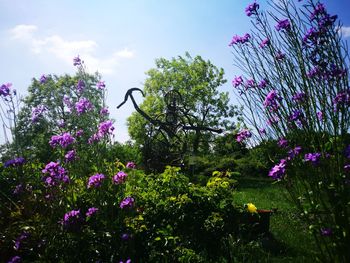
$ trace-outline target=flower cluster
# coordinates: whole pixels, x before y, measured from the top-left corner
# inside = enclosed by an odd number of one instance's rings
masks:
[[[102,90],[106,87],[105,82],[106,81],[99,81],[96,85],[98,89]]]
[[[55,147],[59,145],[64,148],[65,148],[69,145],[75,142],[75,138],[69,133],[67,132],[60,135],[53,135],[50,140],[49,143],[52,147]]]
[[[87,187],[90,188],[95,188],[100,187],[102,183],[105,178],[105,175],[103,174],[96,174],[92,176],[91,176],[88,181]]]
[[[260,48],[264,48],[269,45],[270,45],[270,40],[267,38],[263,40],[262,41],[259,45]]]
[[[46,75],[44,73],[40,78],[39,80],[40,84],[45,84],[46,83],[48,79]]]
[[[9,160],[4,163],[4,166],[5,168],[10,167],[15,167],[23,165],[25,163],[25,159],[22,157],[16,157],[16,158]]]
[[[72,150],[68,151],[65,155],[65,160],[66,162],[70,162],[76,159],[76,150]]]
[[[252,136],[251,132],[247,129],[245,129],[243,130],[238,133],[237,133],[236,137],[236,141],[238,142],[242,142],[247,139],[251,137]]]
[[[42,171],[43,174],[49,174],[43,177],[43,179],[47,186],[54,186],[58,183],[63,182],[63,183],[67,183],[69,182],[69,178],[67,174],[67,172],[63,167],[62,168],[58,162],[49,162]]]
[[[92,103],[86,98],[80,98],[78,102],[75,104],[75,108],[78,114],[79,115],[84,113],[92,109],[93,107]]]
[[[126,175],[128,174],[122,171],[120,171],[115,175],[114,175],[113,179],[113,183],[117,184],[121,184],[121,183],[125,182],[126,179],[128,175]]]
[[[130,161],[131,162],[127,162],[126,167],[127,168],[131,169],[135,169],[136,168],[136,164],[134,162]]]
[[[274,111],[276,111],[279,107],[279,103],[277,103],[283,99],[278,95],[278,91],[276,90],[271,90],[267,95],[263,103],[265,108],[268,108]]]
[[[85,82],[82,80],[78,80],[78,82],[76,88],[79,93],[83,92],[83,91],[85,87]]]
[[[257,14],[257,10],[259,9],[259,4],[258,4],[255,2],[251,4],[246,7],[245,10],[247,16],[250,16],[254,14]]]
[[[132,208],[134,206],[134,202],[135,202],[134,198],[130,197],[127,197],[123,199],[120,204],[120,208]]]
[[[232,85],[236,88],[243,83],[243,79],[242,76],[239,76],[235,77],[232,81]]]
[[[45,105],[37,105],[39,106],[35,107],[32,109],[31,118],[32,123],[33,123],[37,122],[42,115],[47,109]]]
[[[70,227],[79,224],[81,221],[81,217],[80,210],[72,210],[66,213],[65,214],[62,221],[62,225],[66,227]]]
[[[21,248],[21,244],[31,235],[27,232],[24,232],[16,239],[14,247],[15,250],[19,250]]]
[[[251,37],[250,34],[246,33],[243,37],[237,35],[233,36],[233,37],[229,45],[230,46],[232,46],[238,44],[243,44],[249,41]]]
[[[276,26],[275,27],[277,31],[284,30],[289,31],[291,29],[291,25],[289,20],[287,19],[283,19],[285,20],[279,20]]]
[[[90,207],[86,213],[86,217],[90,217],[96,213],[97,213],[99,209],[94,207],[91,207],[91,209]]]
[[[8,84],[2,84],[0,87],[0,96],[6,97],[10,95],[11,90],[10,89],[12,85],[11,83],[6,83]]]
[[[304,159],[306,162],[310,162],[315,166],[319,164],[321,156],[321,153],[307,153],[306,155],[305,153]]]
[[[105,116],[109,114],[109,112],[108,108],[105,107],[100,110],[100,115],[101,115]]]
[[[279,164],[275,165],[269,172],[269,174],[267,175],[276,180],[279,180],[283,178],[285,174],[286,170],[286,166],[287,162],[285,159],[281,159]]]
[[[300,93],[295,93],[297,94],[293,95],[292,99],[294,102],[299,103],[305,102],[306,98],[306,94],[303,92],[298,92]]]
[[[82,62],[79,56],[75,57],[73,59],[73,65],[75,66],[79,66],[83,63]]]

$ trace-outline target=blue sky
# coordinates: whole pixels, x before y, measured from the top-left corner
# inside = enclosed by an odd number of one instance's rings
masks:
[[[0,64],[0,84],[10,82],[22,95],[26,95],[26,91],[33,76],[38,78],[43,74],[54,74],[61,75],[65,73],[73,74],[75,70],[72,64],[72,58],[79,54],[91,72],[99,71],[106,82],[108,89],[107,103],[110,107],[111,115],[115,120],[116,134],[115,139],[119,141],[128,140],[126,120],[133,110],[130,102],[117,111],[116,106],[121,102],[127,89],[135,86],[141,88],[146,77],[145,72],[154,66],[154,59],[161,57],[170,58],[182,55],[187,51],[193,56],[200,55],[205,59],[211,60],[214,65],[224,68],[228,82],[221,90],[231,92],[230,80],[237,71],[232,64],[233,58],[228,44],[234,34],[242,34],[250,30],[251,24],[244,12],[245,7],[252,1],[240,0],[113,0],[106,1],[70,0],[0,0],[0,56],[3,60]],[[326,5],[331,14],[338,14],[350,38],[350,0],[326,0]],[[263,6],[266,1],[259,1]],[[4,134],[0,133],[0,143],[3,135]]]

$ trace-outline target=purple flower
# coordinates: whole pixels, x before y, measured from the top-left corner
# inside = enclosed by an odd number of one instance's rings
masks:
[[[69,178],[67,174],[67,172],[64,168],[60,166],[58,162],[49,162],[42,171],[43,174],[49,174],[45,176],[44,175],[43,180],[44,180],[46,185],[49,186],[53,186],[60,182],[67,183],[69,182]]]
[[[2,84],[0,87],[0,96],[4,96],[5,97],[9,95],[10,93],[10,87],[13,85],[10,83],[6,83],[8,84]]]
[[[105,82],[106,81],[99,81],[96,86],[97,86],[97,88],[102,90],[106,87]]]
[[[131,162],[127,162],[126,167],[127,168],[131,169],[135,169],[136,168],[136,164],[134,162],[130,161]]]
[[[294,158],[301,153],[302,148],[300,146],[296,146],[295,148],[289,151],[288,150],[288,155],[287,159],[290,160]]]
[[[284,59],[286,55],[280,51],[279,50],[275,56],[275,58],[279,61],[280,61]]]
[[[264,128],[260,128],[259,130],[259,134],[262,134],[260,135],[265,134],[266,134],[266,129]]]
[[[232,46],[236,44],[244,44],[249,41],[250,37],[251,38],[250,34],[246,33],[243,37],[237,35],[233,36],[233,37],[229,45],[230,46]]]
[[[320,121],[324,120],[323,119],[323,112],[319,111],[318,113],[317,111],[317,117],[319,120]]]
[[[78,80],[77,86],[76,87],[78,92],[80,93],[84,90],[85,86],[85,84],[83,80]]]
[[[134,205],[134,198],[130,197],[127,197],[123,199],[120,204],[120,208],[132,208]]]
[[[45,74],[43,74],[40,78],[39,82],[40,80],[40,84],[45,84],[47,82],[47,78]]]
[[[63,226],[68,227],[70,227],[79,224],[81,222],[81,218],[80,209],[78,210],[74,210],[70,211],[65,214],[62,222]]]
[[[4,166],[5,168],[10,167],[15,167],[23,165],[26,161],[25,160],[23,157],[16,157],[16,158],[9,160],[4,163]]]
[[[238,133],[237,133],[236,137],[236,141],[240,143],[241,142],[251,137],[252,136],[251,132],[247,129],[245,129],[243,130]]]
[[[296,103],[300,103],[305,101],[306,99],[306,94],[302,92],[298,92],[300,93],[295,93],[297,94],[293,95],[292,100],[296,102]]]
[[[304,115],[302,111],[300,110],[294,110],[290,116],[289,115],[289,120],[292,121],[301,121],[303,119]]]
[[[125,233],[124,232],[121,236],[121,238],[123,241],[127,241],[130,240],[131,236],[129,234]]]
[[[120,171],[115,175],[114,175],[113,179],[113,183],[116,184],[120,184],[124,182],[125,182],[126,179],[128,175],[126,175],[128,174],[122,171]]]
[[[280,120],[278,116],[274,115],[270,117],[267,121],[267,125],[271,126],[278,123],[279,119]]]
[[[279,96],[277,91],[275,90],[273,90],[269,92],[264,101],[264,103],[263,103],[265,108],[269,108],[275,111],[279,108],[278,101],[280,101],[282,98]]]
[[[42,105],[38,105],[38,106],[33,108],[32,111],[31,119],[32,123],[34,123],[38,121],[38,120],[43,114],[47,109],[46,106]]]
[[[9,263],[20,263],[22,261],[21,257],[17,256],[15,256],[11,258],[8,262]]]
[[[80,66],[82,63],[81,59],[79,58],[79,54],[78,56],[73,58],[73,65],[76,66]]]
[[[350,89],[347,90],[339,92],[333,100],[335,110],[338,110],[340,106],[345,105],[349,106],[350,104]]]
[[[291,27],[290,21],[287,19],[283,19],[285,20],[279,20],[276,26],[275,27],[277,31],[284,30],[289,31]]]
[[[269,83],[269,81],[265,79],[264,79],[262,80],[261,80],[258,86],[260,87],[258,88],[262,88],[262,89],[266,87],[267,87],[267,86]]]
[[[131,259],[127,259],[129,260],[125,261],[125,263],[131,263]],[[124,263],[121,259],[119,263]]]
[[[281,138],[278,142],[278,146],[284,148],[286,148],[288,145],[288,140],[284,139],[286,138]]]
[[[88,111],[92,109],[93,107],[92,103],[87,99],[85,98],[80,98],[78,102],[75,105],[76,110],[78,114],[79,115]]]
[[[345,149],[344,153],[346,158],[350,159],[350,143]]]
[[[105,178],[105,175],[101,174],[96,174],[92,176],[91,176],[88,181],[87,187],[89,188],[93,187],[94,188],[100,187],[102,183],[102,182]]]
[[[81,129],[79,129],[76,133],[76,137],[81,137],[83,135],[84,131]]]
[[[112,134],[114,130],[113,124],[111,120],[106,120],[108,121],[105,121],[99,124],[98,131],[99,138],[100,137],[102,137],[109,134]]]
[[[304,160],[307,162],[311,162],[314,166],[318,165],[320,161],[321,155],[320,153],[307,153],[306,155],[305,153]]]
[[[76,152],[75,150],[72,150],[68,151],[65,155],[65,160],[66,162],[70,162],[76,159]]]
[[[285,174],[286,170],[286,165],[287,161],[285,159],[281,159],[279,164],[275,165],[269,172],[268,176],[272,177],[273,179],[278,180],[282,179]]]
[[[254,14],[257,14],[257,10],[259,9],[259,4],[258,4],[255,2],[249,5],[245,8],[245,12],[247,16],[250,16]]]
[[[21,243],[29,237],[31,235],[27,232],[25,231],[16,239],[14,247],[14,250],[19,250],[21,246]]]
[[[243,79],[242,76],[239,76],[235,77],[232,81],[232,85],[236,88],[243,83]]]
[[[63,148],[65,148],[69,145],[75,142],[75,138],[69,133],[66,132],[61,135],[53,135],[50,140],[49,143],[52,147],[55,147],[59,145]]]
[[[331,236],[332,234],[333,233],[331,228],[321,228],[320,231],[322,236]]]
[[[321,16],[325,15],[327,14],[326,9],[324,5],[325,4],[319,3],[318,3],[313,11],[310,16],[310,19],[313,20],[318,17]]]
[[[255,83],[253,79],[249,79],[249,81],[248,79],[244,85],[246,90],[250,88],[253,88],[255,85]]]
[[[104,115],[105,116],[109,114],[109,112],[108,108],[102,108],[100,111],[100,115]]]
[[[91,209],[90,207],[86,213],[86,217],[90,217],[96,213],[96,211],[97,213],[99,209],[94,207],[91,207]]]
[[[344,166],[345,173],[346,172],[350,172],[350,164],[348,164]]]
[[[268,39],[264,39],[259,45],[260,48],[263,48],[270,44],[270,40]]]

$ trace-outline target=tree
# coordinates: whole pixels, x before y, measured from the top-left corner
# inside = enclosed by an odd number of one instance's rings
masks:
[[[235,127],[233,117],[238,115],[238,109],[229,103],[228,93],[224,92],[219,92],[218,88],[226,82],[224,78],[224,70],[215,66],[209,61],[205,61],[199,56],[192,58],[187,52],[184,57],[180,56],[169,60],[162,58],[156,60],[156,67],[147,72],[148,77],[145,82],[144,87],[145,98],[140,108],[150,116],[161,122],[169,121],[169,107],[166,106],[165,97],[170,97],[169,92],[177,97],[176,101],[171,100],[169,104],[176,103],[175,114],[172,119],[173,123],[170,128],[174,130],[175,135],[169,136],[169,133],[163,132],[162,137],[158,126],[150,123],[135,111],[128,119],[128,127],[130,136],[142,148],[144,161],[150,160],[158,158],[158,162],[171,151],[176,152],[192,151],[196,154],[210,151],[210,143],[215,136],[214,132],[205,132],[205,128],[230,130]],[[170,143],[170,147],[165,147],[165,141]],[[184,129],[183,126],[192,127],[192,129]]]

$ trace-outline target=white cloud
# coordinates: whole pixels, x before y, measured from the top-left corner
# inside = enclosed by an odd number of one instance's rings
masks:
[[[73,57],[79,55],[85,62],[88,68],[93,72],[97,70],[101,73],[105,74],[109,74],[113,73],[120,62],[121,57],[129,59],[134,57],[134,52],[126,48],[114,52],[106,58],[102,58],[98,57],[94,54],[98,47],[98,44],[93,40],[68,40],[58,35],[51,35],[43,37],[39,37],[35,34],[38,29],[36,25],[18,25],[9,30],[12,40],[20,41],[29,47],[32,52],[38,54],[52,55],[56,58],[61,60],[71,65]]]
[[[345,38],[350,37],[350,26],[346,27],[347,26],[342,26],[340,29],[340,31],[343,37]]]

